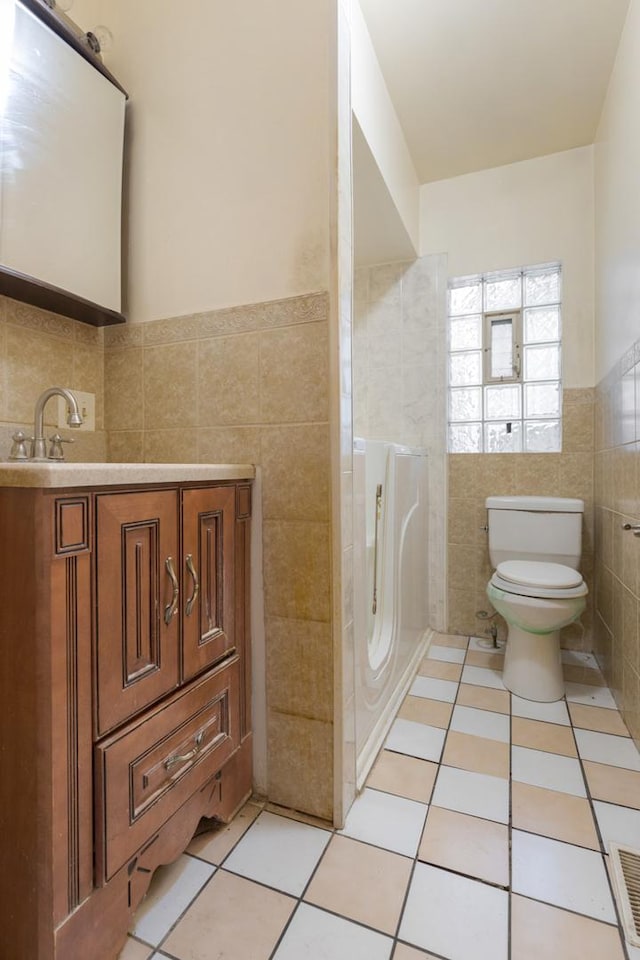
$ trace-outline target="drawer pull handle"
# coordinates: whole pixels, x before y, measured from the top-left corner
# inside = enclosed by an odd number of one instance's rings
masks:
[[[173,593],[171,602],[165,607],[164,616],[165,623],[168,627],[177,611],[179,594],[179,589],[178,580],[173,567],[173,557],[167,557],[165,564],[166,569],[172,584]]]
[[[187,616],[191,616],[195,602],[199,594],[200,587],[198,577],[193,562],[193,558],[190,553],[186,558],[186,566],[193,582],[193,590],[192,594],[187,601],[185,611]]]
[[[167,771],[177,764],[185,763],[195,758],[201,750],[204,742],[204,730],[197,735],[195,741],[195,745],[193,749],[185,754],[173,756],[164,761],[164,766]]]

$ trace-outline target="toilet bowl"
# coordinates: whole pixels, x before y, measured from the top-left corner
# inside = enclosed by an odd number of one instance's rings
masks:
[[[565,693],[560,648],[560,629],[578,619],[585,608],[588,589],[577,569],[580,557],[583,501],[566,498],[532,497],[489,497],[486,502],[488,510],[489,552],[495,570],[487,586],[487,595],[495,610],[503,616],[508,626],[503,676],[504,685],[514,694],[533,701],[550,702],[561,699]]]
[[[503,616],[508,625],[508,640],[503,671],[503,682],[511,692],[526,699],[543,702],[560,700],[564,694],[564,687],[559,638],[560,629],[578,618],[586,607],[587,588],[578,572],[562,564],[527,561],[505,561],[498,566],[487,587],[487,595],[494,608]]]

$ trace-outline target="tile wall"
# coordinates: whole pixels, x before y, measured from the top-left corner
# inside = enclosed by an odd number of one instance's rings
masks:
[[[446,257],[435,255],[408,262],[383,264],[357,270],[354,289],[353,374],[354,435],[371,439],[384,439],[410,445],[426,447],[429,455],[429,539],[430,573],[429,577],[431,628],[444,630],[446,618],[445,552],[446,532],[446,446],[445,429],[446,389],[445,376],[446,339]]]
[[[594,628],[596,653],[625,721],[636,741],[640,743],[640,539],[622,528],[624,523],[640,524],[640,339],[622,358],[596,388],[595,473],[596,598]]]
[[[19,428],[29,437],[33,435],[33,420],[36,400],[43,390],[55,385],[92,393],[96,396],[96,432],[61,431],[63,436],[73,438],[75,442],[65,448],[66,459],[78,461],[101,461],[105,459],[103,351],[103,334],[100,329],[0,296],[0,461],[7,461],[10,451],[12,434]],[[50,427],[56,424],[57,404],[52,399],[45,409],[45,423]],[[46,436],[53,434],[54,429],[46,429]]]
[[[268,737],[268,791],[271,801],[330,819],[333,807],[333,669],[331,583],[331,529],[328,378],[328,298],[324,293],[109,329],[105,332],[105,423],[108,434],[108,456],[111,461],[178,462],[252,462],[262,467],[264,575],[267,663]]]
[[[593,650],[594,562],[594,392],[591,388],[563,390],[563,452],[555,454],[457,454],[448,456],[449,481],[448,524],[448,585],[449,629],[452,633],[482,635],[486,625],[474,615],[479,610],[491,610],[485,589],[491,573],[487,540],[485,498],[491,495],[550,495],[582,498],[585,502],[581,569],[590,591],[586,610],[580,621],[563,629],[561,639],[562,647],[589,651]],[[500,635],[506,635],[506,625],[498,616]]]

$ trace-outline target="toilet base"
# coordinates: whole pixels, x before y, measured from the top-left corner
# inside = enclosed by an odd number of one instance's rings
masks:
[[[558,630],[545,634],[534,634],[509,624],[503,672],[503,683],[513,694],[528,700],[540,702],[553,702],[563,698],[565,692]]]

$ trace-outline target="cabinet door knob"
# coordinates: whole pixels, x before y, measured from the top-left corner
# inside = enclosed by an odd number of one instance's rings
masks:
[[[165,562],[165,566],[172,585],[173,592],[171,602],[165,607],[164,616],[165,623],[168,627],[177,611],[179,595],[179,586],[177,577],[173,565],[173,557],[168,557]]]
[[[200,589],[198,576],[193,563],[193,558],[191,554],[188,554],[185,561],[187,569],[193,581],[193,590],[191,595],[187,601],[185,611],[187,616],[191,616],[195,602],[199,594],[199,589]]]

